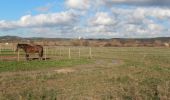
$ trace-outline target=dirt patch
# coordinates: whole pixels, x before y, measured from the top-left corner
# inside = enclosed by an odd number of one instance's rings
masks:
[[[98,59],[100,60],[96,60],[95,63],[96,64],[101,65],[101,64],[105,65],[109,63],[114,64],[114,65],[121,64],[122,61],[120,60],[116,60],[114,59],[107,62],[104,60]]]
[[[64,74],[68,73],[75,72],[75,70],[70,68],[63,68],[65,69],[61,69],[55,70],[55,72],[60,73],[66,73]]]

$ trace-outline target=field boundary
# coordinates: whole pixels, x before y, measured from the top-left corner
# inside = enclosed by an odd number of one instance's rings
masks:
[[[43,52],[44,50],[43,56],[43,60],[47,60],[52,59],[50,60],[65,59],[75,59],[86,58],[90,58],[94,57],[92,55],[92,47],[79,47],[63,46],[44,46],[43,49],[44,49]],[[9,48],[2,48],[0,45],[0,61],[21,61],[25,60],[25,52],[21,49],[19,49],[16,53],[15,48],[11,47],[13,48],[7,47]],[[35,53],[33,54],[29,54],[30,56],[30,60],[35,60],[39,58],[38,56],[39,55]]]

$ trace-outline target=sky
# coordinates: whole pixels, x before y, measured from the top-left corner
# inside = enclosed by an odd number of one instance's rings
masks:
[[[0,36],[4,36],[8,35],[12,36],[29,37],[38,37],[59,38],[80,38],[78,37],[87,38],[141,38],[164,37],[170,37],[170,0],[0,0]]]

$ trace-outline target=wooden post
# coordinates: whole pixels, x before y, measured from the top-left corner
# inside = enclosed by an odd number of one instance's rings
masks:
[[[70,48],[69,49],[69,59],[71,59]]]
[[[20,59],[20,50],[18,48],[17,57],[17,61],[21,60]]]
[[[79,57],[80,60],[81,51],[80,53],[80,47],[79,49],[79,53],[78,51]]]
[[[55,46],[52,48],[55,48],[51,50],[53,50],[53,56],[55,60],[56,54]]]
[[[59,55],[61,59],[61,47],[59,50]]]
[[[15,55],[16,50],[15,52],[15,47],[13,45],[13,52]]]
[[[55,46],[55,57],[57,60],[57,46]]]
[[[0,47],[0,60],[2,60],[2,55],[1,44]]]
[[[47,59],[50,58],[50,52],[49,45],[46,49],[46,57]]]
[[[47,54],[46,46],[44,52],[45,50],[45,58],[44,58],[46,62]]]
[[[91,46],[89,49],[89,58],[92,58]]]
[[[141,58],[141,63],[145,63],[144,62],[146,55],[146,53],[144,53],[144,55],[142,59]]]

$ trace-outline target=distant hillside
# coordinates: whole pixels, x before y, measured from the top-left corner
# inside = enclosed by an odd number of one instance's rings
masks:
[[[0,39],[0,41],[4,41],[17,40],[23,40],[23,38],[15,36],[1,36]]]
[[[118,39],[114,38],[113,37],[113,41],[114,39],[118,40],[123,41],[131,40],[135,40],[143,42],[154,42],[156,40],[164,42],[170,41],[170,37],[158,37],[156,38],[116,38]]]
[[[19,40],[23,40],[21,41],[26,40],[70,40],[72,39],[66,38],[46,38],[38,37],[24,38],[16,36],[0,36],[0,41],[4,41]],[[147,41],[153,41],[157,40],[164,41],[169,41],[170,39],[170,37],[158,37],[156,38],[119,38],[105,39],[86,39],[89,40],[96,40],[103,41],[116,40],[123,41],[132,40]]]
[[[37,41],[35,40],[39,41],[43,41],[44,40],[49,41],[62,40],[68,40],[70,39],[58,38],[48,38],[36,37],[28,38],[24,38],[16,36],[0,36],[0,42],[10,42],[17,41],[15,42],[29,41]]]
[[[77,39],[59,38],[45,38],[39,37],[25,38],[14,36],[1,36],[0,39],[0,43],[6,43],[4,42],[15,43],[30,43],[35,44],[48,45],[65,46],[100,46],[107,47],[111,46],[118,47],[125,47],[136,46],[134,47],[143,46],[147,46],[152,47],[159,46],[169,46],[170,44],[170,37],[166,37],[150,38],[121,38],[103,39],[83,39],[79,40]]]

